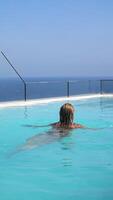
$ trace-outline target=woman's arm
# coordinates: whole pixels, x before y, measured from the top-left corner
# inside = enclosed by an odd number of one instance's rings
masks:
[[[45,125],[33,125],[25,124],[27,125],[22,125],[23,127],[36,128],[47,127],[51,126],[51,124]]]
[[[28,124],[22,125],[23,127],[36,128],[47,127],[52,126],[56,126],[54,125],[58,124],[58,122],[54,123],[53,123],[45,125],[30,125]]]

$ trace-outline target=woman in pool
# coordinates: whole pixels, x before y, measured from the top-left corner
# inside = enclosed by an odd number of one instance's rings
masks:
[[[69,103],[65,103],[65,104],[61,106],[59,114],[59,122],[54,123],[47,125],[37,126],[39,125],[23,125],[26,127],[30,127],[34,128],[43,127],[52,126],[53,128],[60,129],[58,128],[69,129],[84,128],[86,127],[80,124],[77,124],[73,122],[74,118],[74,106],[73,108],[72,104]]]
[[[64,128],[69,129],[67,128],[71,129],[80,128],[86,128],[80,124],[73,123],[74,117],[74,107],[69,103],[67,103],[63,105],[60,109],[60,110],[59,114],[60,118],[59,122],[52,124],[50,124],[54,127],[59,128]]]
[[[58,122],[51,124],[42,126],[26,125],[24,126],[28,127],[32,127],[34,128],[43,127],[52,126],[53,128],[44,133],[42,133],[35,135],[30,138],[27,139],[25,143],[16,149],[11,155],[15,154],[16,153],[21,151],[33,149],[41,146],[45,144],[48,144],[64,137],[68,136],[71,132],[72,129],[82,128],[86,128],[80,124],[73,123],[74,117],[74,107],[69,103],[65,103],[60,109],[59,115],[60,117],[59,122]]]

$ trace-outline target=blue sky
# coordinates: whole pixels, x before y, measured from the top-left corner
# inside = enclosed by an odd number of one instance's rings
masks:
[[[22,76],[38,76],[36,77],[45,76],[112,76],[113,72],[113,0],[18,0],[0,0],[0,48],[9,58]],[[10,69],[8,65],[0,55],[0,76],[15,75]]]

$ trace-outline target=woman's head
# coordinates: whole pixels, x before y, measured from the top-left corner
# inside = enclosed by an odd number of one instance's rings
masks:
[[[74,107],[69,103],[64,104],[60,109],[60,113],[59,111],[60,117],[60,123],[63,124],[68,125],[73,123],[74,115]]]

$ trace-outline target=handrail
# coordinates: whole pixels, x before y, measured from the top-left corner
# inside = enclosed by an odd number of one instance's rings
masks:
[[[6,60],[9,64],[11,67],[15,72],[21,80],[23,82],[24,86],[24,98],[26,102],[26,82],[25,81],[18,72],[9,60],[3,52],[1,50],[1,53]]]

